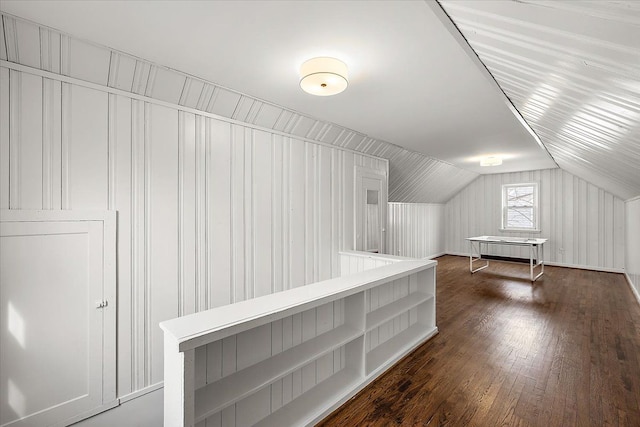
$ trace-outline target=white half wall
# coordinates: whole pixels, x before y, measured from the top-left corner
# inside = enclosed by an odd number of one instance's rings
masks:
[[[636,298],[640,304],[640,196],[630,200],[625,203],[626,219],[626,257],[625,268],[628,279],[630,282]]]
[[[446,252],[453,254],[468,254],[469,248],[466,237],[485,235],[502,235],[516,237],[537,237],[550,239],[545,246],[545,261],[551,264],[622,272],[625,265],[625,201],[565,171],[558,169],[548,169],[535,171],[502,174],[482,175],[447,202],[445,210],[446,224]],[[539,182],[540,223],[541,233],[501,232],[501,188],[502,184]],[[490,245],[490,254],[500,256],[529,258],[526,248],[500,245]]]
[[[445,204],[405,203],[388,203],[387,251],[389,254],[416,258],[430,258],[441,255],[445,252]]]
[[[119,398],[163,381],[163,338],[157,323],[167,319],[335,277],[340,272],[339,250],[353,249],[354,193],[354,166],[359,165],[387,172],[387,160],[266,130],[171,104],[62,76],[0,67],[0,209],[46,209],[117,210],[118,378]]]

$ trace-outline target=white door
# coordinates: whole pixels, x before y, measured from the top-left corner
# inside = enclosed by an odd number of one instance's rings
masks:
[[[387,195],[387,185],[386,174],[380,171],[357,166],[356,169],[356,176],[355,180],[356,190],[356,225],[355,248],[356,250],[380,253],[385,253],[386,229]]]
[[[110,212],[83,216],[76,212],[53,211],[3,211],[0,226],[0,385],[2,398],[0,404],[0,426],[34,426],[65,425],[95,411],[109,401],[115,401],[115,216]]]

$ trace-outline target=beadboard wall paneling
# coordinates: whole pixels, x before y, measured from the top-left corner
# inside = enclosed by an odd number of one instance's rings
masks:
[[[179,184],[178,176],[179,162],[178,154],[179,150],[178,115],[176,110],[151,104],[145,104],[145,159],[146,163],[145,172],[145,235],[146,239],[145,264],[149,273],[146,277],[145,290],[147,304],[145,324],[152,326],[146,335],[147,359],[146,365],[148,372],[149,383],[154,384],[163,380],[163,359],[160,355],[164,352],[163,332],[155,326],[161,321],[178,315],[178,298],[179,288],[178,265],[179,260],[178,251],[179,224],[178,220],[179,204],[178,192]]]
[[[421,202],[444,203],[475,178],[477,174],[424,155],[328,122],[324,122],[288,109],[177,71],[107,48],[7,14],[1,14],[3,26],[0,30],[0,35],[5,38],[6,44],[0,40],[0,60],[52,72],[115,89],[125,91],[232,119],[299,137],[390,160],[389,181],[389,200],[397,202]]]
[[[1,162],[0,201],[11,209],[109,209],[118,211],[118,396],[123,396],[162,381],[162,336],[157,325],[162,320],[339,276],[340,270],[339,250],[353,248],[354,170],[357,165],[387,172],[387,160],[240,125],[129,97],[0,67],[1,110],[0,135]]]
[[[376,268],[399,261],[391,258],[385,258],[383,254],[378,254],[362,252],[349,251],[347,252],[340,252],[340,266],[341,276],[343,276]]]
[[[540,237],[549,239],[544,249],[546,262],[570,266],[620,271],[624,268],[625,240],[625,209],[623,200],[559,168],[527,172],[485,175],[481,176],[448,202],[445,207],[446,223],[446,251],[453,254],[468,254],[469,248],[466,237],[482,235],[504,235],[522,237]],[[539,182],[540,218],[541,233],[500,232],[501,222],[501,188],[503,184],[523,183]],[[490,245],[490,254],[511,257],[529,257],[526,248],[500,245]]]
[[[7,48],[5,38],[4,20],[3,16],[0,15],[0,60],[7,60]]]
[[[626,260],[625,265],[626,273],[639,304],[640,302],[640,196],[625,202],[626,226]]]
[[[132,331],[137,330],[143,322],[136,323],[138,297],[135,292],[138,281],[133,269],[137,261],[133,255],[138,253],[133,246],[133,233],[136,226],[133,207],[135,204],[133,184],[137,178],[133,176],[134,166],[132,131],[132,101],[128,98],[109,94],[109,210],[118,210],[117,225],[117,262],[118,324],[125,327],[117,335],[118,359],[118,396],[122,396],[130,392],[139,383],[141,388],[144,381],[139,381],[133,352],[139,348],[133,345],[134,341]]]
[[[106,210],[108,205],[108,94],[95,90],[64,83],[62,90],[62,126],[63,130],[62,141],[63,152],[62,173],[62,191],[63,209]],[[20,74],[27,76],[26,72]]]
[[[9,122],[3,126],[9,129],[9,184],[10,188],[9,199],[9,208],[14,209],[42,209],[42,191],[43,183],[42,158],[43,154],[42,133],[43,118],[42,77],[25,74],[11,70],[9,78],[9,93],[2,96],[10,99],[9,112]]]
[[[10,70],[6,68],[0,68],[0,92],[3,96],[0,96],[0,123],[4,124],[0,127],[0,209],[9,209],[10,204],[9,199],[10,165],[10,155],[9,157],[10,147],[9,126],[4,125],[9,123],[10,117],[10,97],[5,95],[10,93]]]
[[[61,185],[62,173],[61,167],[62,143],[62,131],[61,127],[62,121],[62,95],[61,82],[53,80],[47,78],[43,78],[43,169],[43,209],[60,209],[62,201]]]
[[[415,258],[431,258],[445,253],[445,204],[399,203],[388,203],[388,212],[387,243],[389,254]]]

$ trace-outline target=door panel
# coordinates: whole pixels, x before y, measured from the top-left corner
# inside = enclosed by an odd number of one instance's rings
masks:
[[[382,228],[380,212],[380,206],[378,202],[379,196],[379,190],[366,189],[366,203],[365,224],[364,245],[365,251],[374,252],[381,252],[381,232]]]
[[[105,259],[105,229],[103,221],[91,221],[81,220],[7,221],[7,215],[3,214],[0,230],[0,306],[2,313],[0,320],[0,387],[3,397],[0,401],[0,425],[5,426],[32,426],[60,424],[69,419],[99,407],[116,396],[103,396],[103,362],[107,365],[105,373],[113,375],[109,365],[114,363],[114,356],[105,352],[105,344],[112,338],[104,336],[105,324],[115,322],[115,300],[109,301],[106,308],[97,307],[104,299],[104,285],[114,286],[105,282],[105,271],[113,267]]]
[[[386,234],[387,188],[386,174],[381,171],[366,168],[358,166],[355,173],[356,177],[355,182],[356,190],[356,221],[355,250],[381,253],[385,253]]]

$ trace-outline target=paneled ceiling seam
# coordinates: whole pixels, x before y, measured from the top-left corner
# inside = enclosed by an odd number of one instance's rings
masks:
[[[640,26],[640,3],[636,2],[637,1],[624,3],[629,10],[635,8],[638,15],[636,18],[632,14],[610,13],[612,14],[600,13],[594,13],[594,7],[585,8],[578,2],[563,2],[555,0],[548,1],[534,0],[514,0],[514,1],[525,4],[534,4],[537,6],[548,7],[554,9],[560,9],[584,14],[598,18],[625,22]],[[609,9],[617,12],[618,7],[612,7],[611,4],[615,4],[617,3],[595,2],[591,2],[596,4],[597,6]]]
[[[504,72],[498,68],[509,69],[535,77],[536,75],[530,71],[531,68],[520,67],[517,63],[506,60],[502,57],[493,56],[478,48],[488,64],[494,64],[494,75],[499,78],[503,87],[510,87],[509,92],[514,100],[514,93],[523,98],[525,97],[523,92],[518,92],[526,81],[515,76],[512,73]],[[563,97],[554,100],[554,104],[561,105],[568,107],[576,107],[582,104],[579,99],[568,94],[563,94]],[[624,104],[624,108],[640,112],[636,105],[630,103],[619,97],[613,98],[606,94],[598,95],[599,99],[607,100],[612,103]],[[593,93],[593,89],[589,90],[588,86],[578,83],[573,78],[568,90],[580,93],[584,95],[589,95]],[[539,69],[543,69],[548,65],[539,62],[527,61]],[[609,113],[609,117],[611,120],[616,113]],[[595,84],[601,85],[594,80],[590,80]],[[629,96],[635,95],[629,91]],[[550,110],[547,114],[554,114]],[[617,120],[621,120],[621,116],[618,116]],[[573,103],[567,102],[572,100]]]
[[[518,84],[519,79],[510,74],[499,72],[495,72],[496,76],[501,79],[502,85],[510,91],[513,100],[521,104],[535,104],[537,101],[530,99],[531,94],[530,91],[522,91],[522,85]],[[574,96],[567,93],[560,99],[553,99],[553,105],[562,107],[566,110],[578,110],[582,104],[579,99]],[[610,121],[618,126],[625,126],[633,124],[628,122],[627,118],[617,113],[608,113],[607,116]],[[613,104],[617,104],[632,111],[636,111],[640,116],[640,109],[625,103],[618,98],[609,98],[605,96],[599,99],[605,100]],[[559,121],[563,119],[556,111],[556,109],[551,109],[547,108],[543,115],[547,117],[556,117]],[[524,112],[528,111],[528,105],[524,105],[520,109]],[[592,92],[584,91],[581,93],[586,96]],[[540,126],[535,123],[534,126]]]
[[[542,64],[549,68],[553,68],[561,73],[561,69],[547,62],[540,62],[523,55],[519,55],[496,48],[486,43],[476,41],[474,44],[474,49],[478,55],[482,56],[484,61],[489,58],[490,52],[493,53],[495,58],[497,53],[513,59],[521,60],[522,62],[534,64]],[[507,37],[502,38],[492,37],[493,33],[487,32],[485,35],[495,40],[499,40],[519,47],[525,49],[554,56],[558,59],[566,59],[566,52],[554,48],[550,49],[533,49],[525,44],[521,43],[514,43],[513,38]],[[600,58],[600,63],[592,61],[592,57],[589,57],[585,54],[581,64],[602,71],[619,73],[619,68],[613,68],[608,60],[604,58]],[[624,67],[627,76],[632,78],[639,77],[637,69]],[[591,82],[598,82],[587,76],[579,76],[579,79]],[[468,31],[473,31],[472,27],[466,27]],[[640,57],[640,50],[637,50],[637,56]],[[554,55],[550,55],[550,51],[557,53]],[[589,61],[588,65],[585,61]]]
[[[620,49],[619,45],[583,35],[577,35],[571,32],[560,30],[546,26],[499,15],[479,9],[469,10],[465,7],[448,0],[438,0],[446,3],[449,10],[471,13],[475,16],[481,16],[499,22],[512,25],[517,27],[529,29],[538,34],[543,33],[551,34],[561,36],[582,43],[588,42],[588,44],[616,50]],[[471,21],[460,16],[456,16],[454,23],[461,29],[464,27],[479,28],[485,30],[489,29],[497,33],[503,32],[500,27],[483,25],[475,21]],[[535,6],[541,6],[540,2],[525,2]],[[510,33],[516,38],[521,38],[526,37],[519,34]],[[554,2],[559,4],[564,2],[553,0]],[[528,38],[537,42],[539,40],[532,38]]]
[[[498,66],[532,77],[537,77],[539,73],[532,72],[530,68],[521,67],[517,63],[512,62],[507,59],[488,54],[483,51],[482,54],[486,56],[485,62],[492,65],[494,69],[493,74],[499,78],[502,85],[505,82],[512,82],[515,86],[515,81],[523,84],[529,82],[512,74],[514,73],[506,73],[499,69]],[[588,95],[593,94],[593,88],[589,88],[584,84],[577,82],[577,78],[571,81],[570,91],[577,92],[583,95]],[[547,66],[549,76],[556,73],[556,77],[547,78],[546,81],[553,83],[566,84],[566,79],[561,79],[556,69]],[[529,61],[530,65],[534,65],[540,69],[544,69],[546,64],[537,62]],[[615,99],[609,97],[607,93],[599,95],[602,99]],[[605,84],[591,79],[594,85],[600,86]],[[556,99],[554,102],[562,103],[566,101],[561,99]],[[628,91],[628,96],[634,96],[634,92]],[[627,102],[630,108],[636,108],[631,103]],[[621,98],[615,98],[619,103]],[[520,83],[518,86],[523,87]]]

